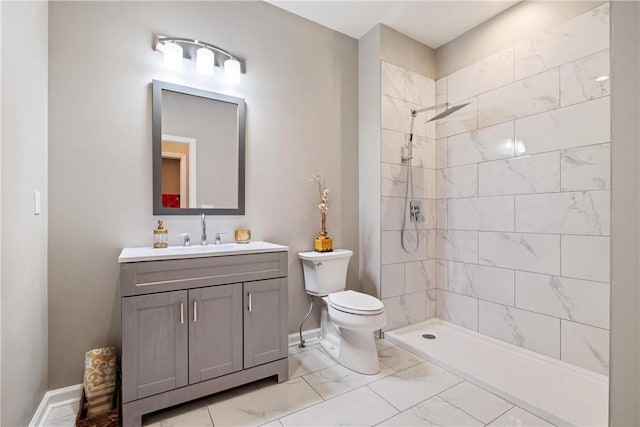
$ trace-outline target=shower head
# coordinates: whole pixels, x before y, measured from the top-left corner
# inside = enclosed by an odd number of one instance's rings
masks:
[[[466,103],[457,105],[450,107],[448,103],[445,103],[416,110],[412,109],[411,111],[411,120],[409,136],[408,153],[407,155],[403,155],[401,159],[403,164],[406,163],[412,159],[412,147],[413,135],[414,121],[418,114],[423,112],[435,110],[443,107],[447,109],[424,123],[428,123],[440,119],[444,118],[450,115],[471,103]]]
[[[450,115],[464,107],[470,104],[471,103],[463,103],[465,104],[454,105],[456,106],[448,107],[446,110],[432,118],[426,121],[425,123],[427,123],[444,118]]]

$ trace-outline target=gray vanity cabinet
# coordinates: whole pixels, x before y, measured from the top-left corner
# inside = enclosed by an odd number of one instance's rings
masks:
[[[231,284],[197,289],[189,290],[189,305],[190,309],[189,328],[189,383],[195,383],[222,376],[242,369],[243,335],[242,284]]]
[[[287,251],[278,252],[155,261],[121,263],[122,325],[122,420],[124,426],[141,425],[141,415],[254,381],[276,375],[279,382],[288,380],[288,333]]]
[[[177,291],[124,299],[122,303],[123,321],[123,347],[128,350],[122,354],[122,365],[128,374],[123,377],[123,398],[125,402],[146,397],[187,385],[188,381],[187,369],[188,357],[187,348],[188,336],[186,319],[187,291]]]
[[[249,368],[286,357],[288,352],[287,341],[287,320],[285,315],[288,302],[287,288],[286,283],[279,279],[274,279],[257,282],[244,283],[245,315],[244,352],[244,368]]]

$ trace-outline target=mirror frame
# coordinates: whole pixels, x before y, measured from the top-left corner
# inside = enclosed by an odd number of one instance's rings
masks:
[[[245,215],[245,99],[208,91],[161,81],[152,80],[152,148],[153,170],[153,215],[197,215],[201,214],[212,215]],[[238,201],[237,208],[162,208],[162,201],[162,103],[162,90],[170,91],[237,105],[238,165]]]

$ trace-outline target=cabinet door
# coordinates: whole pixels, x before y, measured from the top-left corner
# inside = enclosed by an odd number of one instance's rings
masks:
[[[193,384],[241,370],[242,364],[242,283],[225,285],[189,290],[189,382]]]
[[[287,342],[287,336],[288,327],[287,323],[288,309],[287,279],[272,279],[259,281],[244,283],[244,369],[283,358],[288,355]]]
[[[122,365],[123,397],[124,403],[187,385],[187,349],[187,291],[177,291],[164,293],[122,298]]]

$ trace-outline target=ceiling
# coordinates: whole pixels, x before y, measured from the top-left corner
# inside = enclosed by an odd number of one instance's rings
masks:
[[[517,3],[519,1],[506,1],[490,0],[482,1],[432,0],[410,1],[399,0],[395,1],[355,1],[351,0],[335,1],[309,0],[266,0],[273,5],[357,39],[361,37],[377,24],[381,23],[414,39],[434,49],[452,40]]]

